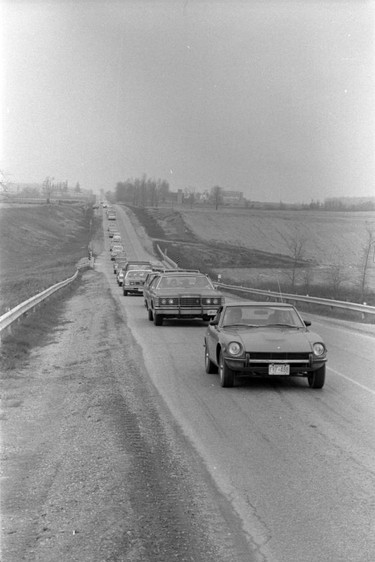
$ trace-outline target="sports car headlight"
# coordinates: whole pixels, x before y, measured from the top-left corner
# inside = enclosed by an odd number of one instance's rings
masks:
[[[321,343],[315,343],[313,346],[313,351],[315,356],[320,357],[324,355],[325,355],[326,351],[325,346]]]
[[[227,350],[229,354],[234,356],[239,355],[242,353],[242,346],[240,343],[236,342],[230,342],[227,347]]]

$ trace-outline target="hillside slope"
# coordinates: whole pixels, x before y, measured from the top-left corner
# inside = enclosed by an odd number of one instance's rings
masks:
[[[75,270],[75,264],[83,257],[87,256],[88,244],[91,236],[90,227],[91,213],[82,206],[70,205],[35,205],[20,207],[0,207],[0,314],[55,283],[72,275]]]
[[[375,228],[375,212],[349,213],[337,213],[310,211],[271,211],[232,209],[227,208],[216,210],[202,211],[195,209],[179,210],[188,227],[198,236],[207,240],[224,241],[228,243],[267,252],[279,254],[291,254],[286,242],[298,233],[307,238],[306,249],[306,258],[322,265],[330,265],[334,263],[342,263],[348,266],[357,266],[361,251],[366,241],[366,226],[371,225]]]

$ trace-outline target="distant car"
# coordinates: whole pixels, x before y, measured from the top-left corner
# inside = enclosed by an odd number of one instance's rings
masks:
[[[122,241],[121,236],[119,234],[115,233],[114,232],[113,238],[113,242],[121,243]]]
[[[127,259],[125,252],[123,252],[116,255],[114,260],[113,261],[113,270],[116,275],[117,273],[120,268],[124,268],[128,260]]]
[[[215,316],[219,307],[224,303],[224,296],[215,289],[210,279],[205,275],[197,271],[187,271],[171,270],[155,276],[148,287],[147,304],[148,318],[153,321],[156,326],[162,325],[164,319],[169,318],[200,318],[207,321]]]
[[[111,260],[115,260],[116,256],[124,251],[124,247],[120,244],[115,244],[110,248]]]
[[[257,377],[284,377],[295,376],[306,377],[311,388],[319,389],[324,387],[327,356],[327,349],[321,337],[317,334],[308,330],[311,322],[302,318],[293,305],[284,303],[254,302],[243,301],[224,305],[220,308],[214,320],[210,322],[204,338],[205,356],[205,368],[207,373],[219,372],[221,387],[233,387],[236,374]]]
[[[150,261],[144,260],[128,260],[127,264],[126,265],[125,272],[126,272],[131,269],[135,270],[137,269],[141,269],[152,270],[152,265]]]
[[[146,277],[150,270],[142,269],[131,269],[127,271],[124,270],[124,276],[122,284],[123,288],[123,295],[126,296],[129,294],[143,295],[143,285]]]
[[[119,286],[122,286],[123,284],[124,278],[125,276],[124,269],[123,267],[119,267],[117,270],[116,277],[117,282]]]

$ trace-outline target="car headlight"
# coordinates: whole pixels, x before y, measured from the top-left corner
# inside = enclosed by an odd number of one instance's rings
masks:
[[[227,350],[229,354],[234,356],[239,355],[242,353],[242,346],[240,343],[236,342],[230,342],[227,347]]]
[[[321,343],[315,343],[313,346],[313,351],[315,356],[319,357],[325,355],[326,351],[326,350],[325,346]]]
[[[206,304],[211,304],[211,299],[210,298],[206,298],[206,300],[205,298]]]
[[[159,298],[159,304],[166,305],[166,304],[171,305],[176,304],[176,299],[172,298],[164,297],[166,298]]]

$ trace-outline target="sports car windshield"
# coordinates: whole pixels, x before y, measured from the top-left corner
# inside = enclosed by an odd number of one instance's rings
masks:
[[[262,308],[244,305],[246,306],[240,306],[227,307],[225,311],[222,325],[225,327],[231,326],[236,327],[280,327],[301,328],[305,326],[295,309],[291,307],[282,307],[271,306]]]

